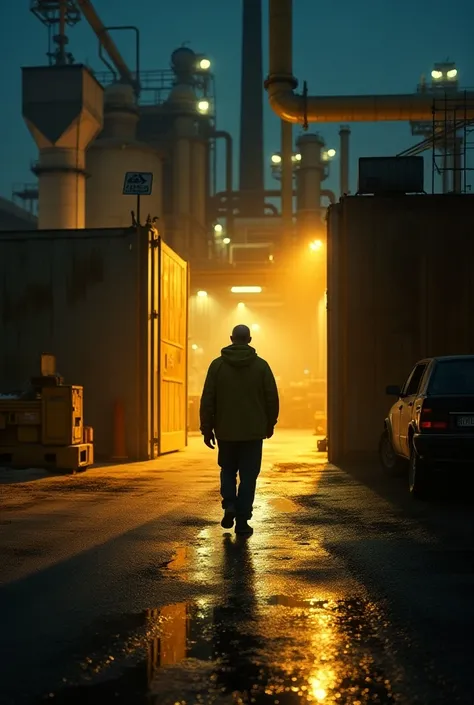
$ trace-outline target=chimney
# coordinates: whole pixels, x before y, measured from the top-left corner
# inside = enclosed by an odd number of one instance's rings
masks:
[[[241,214],[245,217],[261,217],[264,213],[264,158],[263,135],[263,75],[262,52],[262,0],[243,0],[242,66],[241,75],[240,157],[240,177],[239,181],[241,210]]]

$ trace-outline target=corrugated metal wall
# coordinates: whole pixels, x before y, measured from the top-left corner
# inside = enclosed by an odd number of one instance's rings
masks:
[[[127,451],[131,457],[141,457],[137,430],[139,407],[137,384],[138,328],[137,276],[138,258],[135,234],[113,229],[105,230],[22,232],[12,237],[5,234],[0,237],[0,273],[1,301],[0,337],[1,343],[0,366],[0,390],[21,386],[32,376],[39,374],[39,362],[42,351],[56,354],[58,369],[68,383],[84,385],[86,423],[94,427],[97,454],[109,457],[113,454],[113,408],[115,399],[122,399],[125,409]]]
[[[474,352],[474,328],[471,321],[474,308],[474,284],[472,274],[474,258],[474,196],[413,196],[393,198],[347,197],[330,209],[328,219],[328,433],[331,462],[339,462],[346,458],[374,454],[391,400],[384,395],[386,385],[403,383],[413,364],[424,356]]]
[[[97,230],[7,233],[0,235],[0,391],[7,391],[23,387],[30,377],[39,375],[40,354],[47,351],[56,355],[58,367],[66,382],[84,386],[86,424],[94,427],[96,456],[110,459],[114,453],[114,405],[117,400],[123,404],[125,415],[125,445],[128,459],[145,459],[155,455],[154,447],[160,447],[161,432],[167,436],[161,452],[181,449],[186,443],[187,309],[187,265],[159,240],[155,240],[157,247],[150,247],[152,233],[143,228],[138,238],[134,230],[103,229]],[[176,391],[168,405],[169,392],[161,390],[171,385]]]

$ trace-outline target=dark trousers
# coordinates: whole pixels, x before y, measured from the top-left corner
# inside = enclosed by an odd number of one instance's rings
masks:
[[[253,504],[255,495],[257,479],[261,469],[263,440],[245,441],[218,441],[218,463],[221,469],[221,485],[222,508],[235,507],[237,517],[248,521],[252,516]],[[239,475],[240,483],[237,491],[237,474]]]

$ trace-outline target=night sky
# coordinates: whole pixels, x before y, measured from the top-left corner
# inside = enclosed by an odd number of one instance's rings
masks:
[[[456,62],[462,88],[474,87],[474,5],[471,0],[343,0],[320,2],[316,0],[294,0],[294,71],[301,84],[307,79],[310,94],[408,93],[415,90],[422,73],[429,77],[433,63],[448,58]],[[143,70],[168,68],[170,53],[185,41],[197,52],[206,54],[212,59],[216,80],[218,128],[230,131],[238,141],[241,38],[241,0],[140,0],[94,0],[94,5],[105,25],[138,25],[141,31]],[[13,183],[35,181],[28,167],[36,155],[35,145],[21,118],[21,66],[46,64],[47,31],[29,11],[30,0],[21,0],[14,3],[0,0],[2,67],[1,156],[0,195],[10,198]],[[352,125],[351,188],[356,186],[357,157],[362,156],[394,154],[415,143],[407,123],[358,124]],[[84,62],[99,70],[102,66],[97,55],[97,39],[83,19],[69,34],[71,50],[77,62]],[[279,125],[278,120],[266,106],[266,129],[265,148],[267,159],[278,149]],[[113,38],[133,71],[134,52],[132,34],[115,33]],[[321,132],[329,147],[338,147],[338,124],[312,128]],[[325,187],[338,189],[337,162]],[[266,35],[264,49],[265,71],[267,67]],[[267,29],[266,6],[263,26]],[[268,168],[268,184],[273,183]]]

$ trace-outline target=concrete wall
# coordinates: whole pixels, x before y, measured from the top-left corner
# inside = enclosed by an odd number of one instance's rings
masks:
[[[122,398],[125,404],[127,452],[131,458],[143,457],[139,439],[140,393],[138,362],[139,321],[137,284],[139,255],[135,233],[122,230],[102,230],[0,233],[0,390],[7,391],[22,386],[31,376],[39,374],[39,362],[42,351],[56,354],[58,370],[64,377],[66,382],[83,385],[85,398],[85,423],[94,427],[97,455],[109,458],[113,451],[113,407],[115,399]]]
[[[474,307],[474,284],[472,273],[474,258],[474,195],[443,195],[439,196],[412,196],[393,198],[347,197],[329,209],[328,226],[328,433],[331,462],[339,462],[346,458],[375,454],[384,420],[392,400],[385,395],[386,385],[403,383],[415,362],[426,356],[449,354],[474,353],[474,327],[471,320]]]

